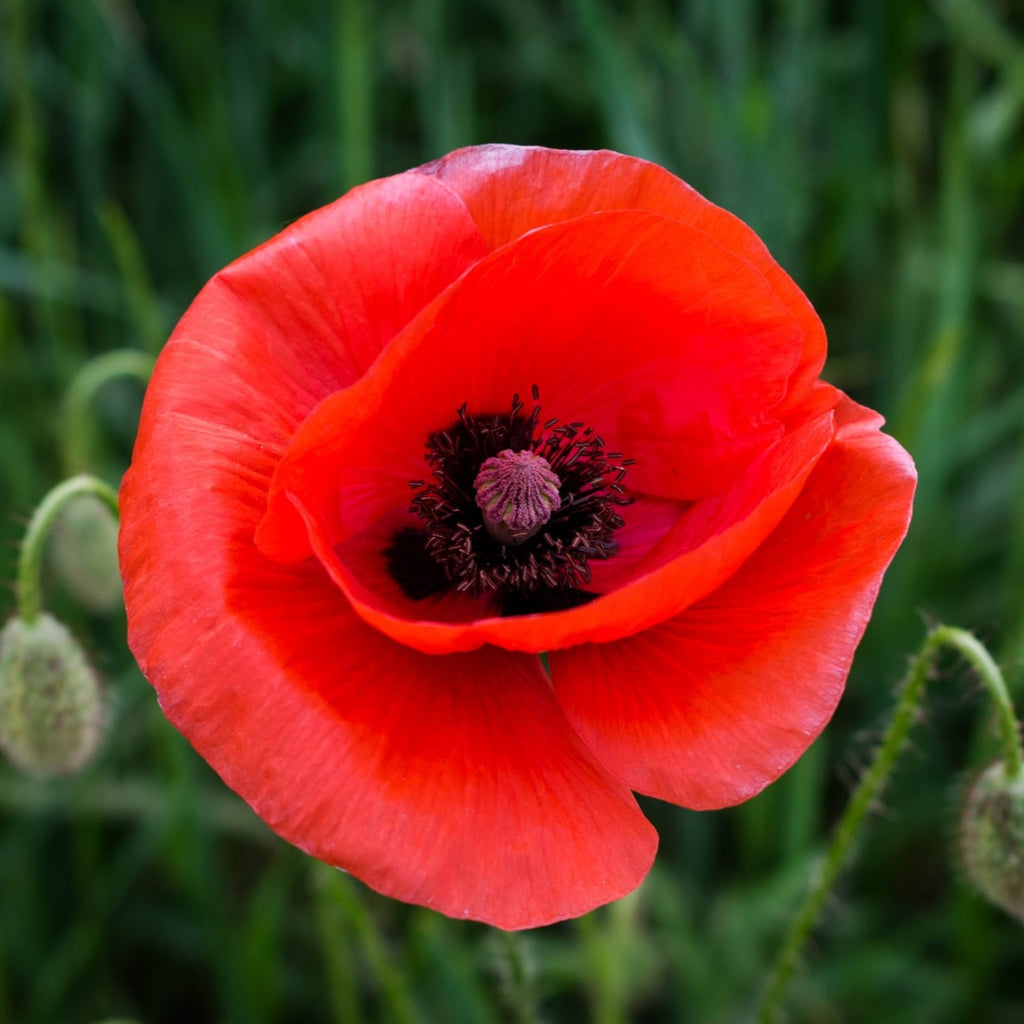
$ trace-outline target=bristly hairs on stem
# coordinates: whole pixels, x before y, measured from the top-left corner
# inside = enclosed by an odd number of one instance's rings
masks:
[[[986,649],[971,633],[955,627],[940,625],[929,630],[921,647],[912,660],[900,688],[900,696],[891,720],[873,760],[854,791],[834,831],[829,845],[802,903],[794,917],[761,993],[756,1016],[758,1024],[774,1024],[779,1021],[784,997],[805,945],[840,874],[850,858],[865,818],[876,804],[892,773],[919,710],[927,678],[937,655],[944,648],[952,648],[968,661],[982,682],[996,711],[1001,749],[1008,779],[1018,778],[1024,768],[1024,758],[1019,727],[1002,673]]]

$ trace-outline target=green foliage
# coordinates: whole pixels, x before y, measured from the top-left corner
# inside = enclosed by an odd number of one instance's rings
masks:
[[[922,472],[913,530],[888,577],[837,720],[802,763],[752,803],[704,816],[650,804],[664,843],[655,871],[638,895],[583,920],[506,940],[488,929],[388,902],[278,841],[231,795],[165,721],[123,646],[123,619],[83,611],[50,579],[47,604],[84,639],[112,697],[110,741],[83,776],[44,785],[0,768],[0,1024],[128,1018],[141,1022],[448,1021],[560,1020],[736,1022],[749,1010],[812,865],[873,742],[853,732],[879,722],[908,654],[921,642],[921,613],[982,631],[1014,683],[1024,660],[1024,280],[1024,20],[1011,0],[907,0],[849,5],[792,0],[658,0],[298,1],[238,0],[5,0],[0,18],[0,566],[12,579],[15,546],[31,508],[64,473],[58,416],[68,385],[89,357],[127,347],[153,353],[207,276],[296,217],[364,179],[410,167],[460,145],[492,140],[572,147],[606,146],[657,159],[749,222],[815,302],[832,339],[827,378],[884,413]],[[794,1021],[1018,1020],[1024,1012],[1021,926],[967,894],[950,865],[952,783],[965,765],[987,762],[995,737],[961,687],[942,685],[864,845],[790,998]],[[115,484],[129,459],[141,386],[117,379],[92,396],[99,427],[88,468]]]

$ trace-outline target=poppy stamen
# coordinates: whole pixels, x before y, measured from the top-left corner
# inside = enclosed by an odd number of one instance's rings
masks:
[[[457,410],[457,421],[427,438],[426,459],[433,476],[410,483],[416,492],[410,509],[422,523],[421,528],[401,530],[385,553],[391,574],[408,596],[416,599],[448,589],[475,594],[493,594],[506,616],[569,608],[599,596],[583,589],[591,580],[590,560],[606,560],[617,551],[614,534],[625,523],[615,508],[630,503],[622,482],[628,460],[605,450],[604,439],[582,421],[559,425],[557,416],[541,422],[538,389],[533,388],[533,409],[528,414],[517,393],[507,414],[471,414],[466,403]]]

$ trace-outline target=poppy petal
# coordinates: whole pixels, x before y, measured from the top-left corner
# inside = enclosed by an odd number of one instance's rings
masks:
[[[581,912],[631,890],[647,872],[657,840],[626,787],[600,768],[569,728],[537,660],[493,651],[445,661],[420,656],[365,627],[315,561],[294,565],[269,562],[252,544],[278,457],[299,422],[325,394],[349,385],[407,318],[479,255],[479,236],[456,196],[423,176],[408,175],[367,186],[308,218],[218,275],[192,304],[161,357],[145,402],[134,458],[122,486],[120,551],[132,649],[171,719],[230,784],[287,838],[394,896],[509,927],[533,926]],[[507,879],[523,879],[514,893]]]
[[[658,841],[627,788],[598,765],[569,728],[537,660],[490,650],[440,660],[417,654],[375,633],[353,616],[335,590],[307,569],[261,571],[253,565],[234,581],[230,614],[209,615],[197,640],[197,609],[165,622],[149,650],[139,650],[140,662],[160,692],[163,711],[228,783],[282,836],[312,855],[346,869],[385,895],[508,929],[534,927],[580,914],[631,891],[648,872]],[[259,679],[258,689],[240,683]]]
[[[216,276],[223,279],[238,302],[231,315],[245,314],[245,329],[269,336],[272,360],[288,359],[289,368],[315,380],[319,399],[341,386],[346,386],[365,372],[381,350],[426,304],[485,253],[481,237],[462,202],[448,188],[424,176],[409,172],[357,186],[338,200],[306,216]]]
[[[392,337],[445,287],[483,254],[482,241],[463,204],[450,190],[422,175],[408,173],[369,183],[301,219],[263,245],[218,273],[206,286],[183,317],[166,348],[188,347],[175,379],[162,367],[158,389],[187,392],[191,414],[213,424],[228,423],[279,449],[319,401],[358,379]]]
[[[133,464],[122,487],[121,552],[131,647],[170,719],[215,769],[271,826],[302,849],[346,869],[391,896],[508,928],[531,927],[580,913],[630,891],[648,871],[657,841],[626,786],[599,766],[566,722],[537,659],[491,650],[445,659],[429,658],[394,643],[363,624],[315,560],[289,565],[268,561],[251,544],[274,464],[274,455],[237,429],[189,418],[184,393],[160,385],[145,415]],[[174,382],[181,345],[161,365]]]
[[[915,474],[910,458],[892,439],[878,432],[881,417],[847,400],[837,409],[837,440],[817,464],[798,500],[756,554],[724,585],[674,619],[636,636],[608,645],[589,645],[549,655],[552,675],[559,698],[575,726],[600,759],[638,791],[697,809],[719,808],[750,798],[787,769],[806,749],[828,721],[840,697],[857,643],[864,632],[883,574],[907,528]]]
[[[244,475],[252,458],[261,465],[280,456],[301,423],[320,401],[357,380],[395,333],[482,254],[480,235],[460,200],[447,188],[421,175],[408,173],[366,184],[300,220],[211,279],[182,317],[157,364],[139,430],[154,430],[157,438],[137,448],[136,461],[149,458],[148,448],[171,444],[180,431],[203,438],[195,449],[201,457],[206,445],[237,452],[236,475]],[[158,493],[178,493],[186,507],[194,488],[188,464],[175,464]]]
[[[790,379],[800,353],[801,329],[758,272],[700,232],[653,215],[622,211],[538,230],[476,264],[405,330],[350,392],[332,395],[298,432],[288,462],[298,463],[316,449],[321,464],[307,475],[327,494],[343,470],[347,483],[340,502],[365,524],[396,504],[407,505],[408,481],[424,474],[423,446],[430,433],[449,427],[465,402],[473,413],[505,413],[514,393],[526,396],[538,385],[545,414],[592,425],[613,448],[639,460],[630,470],[631,490],[689,501],[720,492],[759,451],[782,435],[780,403],[795,400]],[[261,542],[269,552],[273,544],[268,530]]]
[[[818,408],[822,391],[807,390],[816,419],[792,432],[769,411],[786,397],[801,333],[759,274],[702,235],[673,221],[629,211],[595,216],[534,232],[476,265],[402,333],[357,384],[325,400],[301,426],[278,470],[256,542],[267,555],[285,560],[307,557],[311,544],[367,619],[401,641],[431,652],[470,649],[486,642],[533,651],[628,633],[673,614],[725,578],[775,524],[831,436],[831,414]],[[614,449],[640,456],[628,480],[641,494],[680,500],[715,496],[701,511],[714,525],[716,547],[705,550],[706,564],[675,567],[690,581],[685,588],[647,577],[644,589],[600,610],[601,601],[544,619],[439,630],[408,609],[374,607],[381,602],[339,561],[339,547],[410,502],[409,481],[424,476],[423,445],[429,434],[449,426],[458,407],[470,399],[480,411],[501,412],[514,392],[526,393],[539,382],[546,410],[592,424]],[[744,513],[744,529],[730,534],[725,508]],[[677,536],[675,548],[663,547],[659,567],[685,549]],[[318,537],[303,541],[298,511]]]
[[[719,498],[698,504],[645,556],[645,573],[592,602],[569,610],[505,618],[469,618],[474,608],[483,607],[468,597],[448,605],[422,603],[406,598],[386,573],[382,547],[358,543],[336,544],[322,508],[307,506],[296,494],[289,495],[306,525],[312,549],[361,617],[378,629],[402,643],[432,655],[471,650],[487,644],[522,652],[552,651],[575,644],[607,641],[630,635],[666,619],[702,597],[728,578],[767,537],[799,494],[807,477],[833,437],[833,417],[830,411],[776,444],[735,486]],[[424,616],[440,612],[453,618],[430,620]]]
[[[461,196],[476,221],[489,249],[497,248],[539,227],[601,211],[629,209],[648,211],[700,229],[756,267],[803,326],[804,347],[801,364],[793,379],[797,390],[819,377],[826,355],[826,337],[821,323],[805,295],[772,257],[759,237],[741,220],[705,199],[698,192],[663,168],[642,159],[607,151],[573,151],[506,145],[485,145],[460,149],[417,170],[441,180]]]

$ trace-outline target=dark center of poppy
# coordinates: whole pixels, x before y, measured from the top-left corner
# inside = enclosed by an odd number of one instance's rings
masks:
[[[452,426],[431,435],[425,444],[431,478],[409,482],[416,492],[411,507],[421,525],[399,530],[385,554],[391,574],[409,598],[420,599],[449,589],[476,594],[492,594],[505,616],[571,608],[599,596],[584,589],[591,579],[590,560],[608,558],[617,550],[613,534],[625,523],[615,508],[628,504],[623,481],[629,460],[606,450],[603,439],[582,422],[560,424],[556,418],[541,423],[537,388],[533,389],[534,407],[527,416],[517,394],[508,414],[470,414],[464,404]]]

